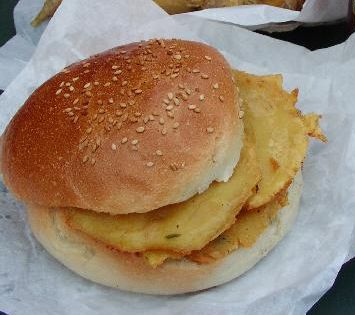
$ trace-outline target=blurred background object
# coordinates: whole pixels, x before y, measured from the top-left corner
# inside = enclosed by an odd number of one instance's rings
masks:
[[[241,5],[262,4],[274,6],[294,10],[301,10],[303,3],[304,5],[305,0],[153,0],[161,7],[170,14],[175,14],[210,8],[229,7]],[[41,10],[31,23],[33,27],[37,27],[44,21],[53,16],[56,10],[61,4],[62,0],[45,0],[44,4]]]

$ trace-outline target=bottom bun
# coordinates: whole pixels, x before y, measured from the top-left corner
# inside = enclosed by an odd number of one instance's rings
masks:
[[[271,250],[285,235],[289,230],[294,222],[298,212],[299,202],[302,189],[302,177],[300,171],[289,190],[289,205],[281,209],[276,217],[267,229],[258,239],[252,248],[241,248],[233,252],[226,257],[209,264],[199,264],[186,260],[169,260],[162,265],[154,269],[147,264],[141,255],[121,252],[106,246],[69,228],[66,224],[60,210],[38,207],[28,207],[28,216],[34,235],[47,251],[67,267],[85,278],[104,285],[128,291],[150,294],[166,295],[179,294],[207,289],[227,282],[241,275],[251,268]]]

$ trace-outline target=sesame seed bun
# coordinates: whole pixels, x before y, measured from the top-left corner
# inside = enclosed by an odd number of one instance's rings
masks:
[[[239,118],[239,97],[233,82],[231,68],[221,54],[213,48],[201,43],[178,40],[153,40],[148,42],[135,43],[115,48],[68,67],[47,81],[33,93],[9,124],[3,136],[2,157],[2,173],[7,187],[22,201],[47,207],[75,207],[116,214],[135,212],[146,212],[173,203],[181,202],[206,189],[212,181],[228,181],[239,158],[243,133],[242,122]]]
[[[116,251],[101,243],[97,243],[72,229],[66,224],[61,211],[42,207],[28,207],[28,216],[34,235],[47,251],[71,270],[88,279],[104,285],[129,291],[160,295],[177,294],[201,290],[225,283],[239,276],[249,270],[273,248],[286,234],[290,229],[296,218],[302,189],[302,177],[300,171],[289,190],[288,198],[289,205],[280,210],[274,220],[251,248],[241,248],[231,253],[224,258],[209,264],[199,264],[185,260],[171,260],[154,269],[145,262],[143,256]]]

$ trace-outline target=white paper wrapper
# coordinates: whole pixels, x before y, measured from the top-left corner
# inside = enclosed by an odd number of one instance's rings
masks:
[[[199,293],[167,297],[159,297],[128,293],[99,286],[77,276],[50,257],[33,238],[27,226],[23,207],[1,186],[0,193],[0,309],[13,315],[32,314],[70,315],[85,314],[225,314],[304,314],[332,284],[342,264],[355,254],[353,233],[355,218],[355,127],[355,109],[352,104],[354,99],[355,63],[355,37],[351,37],[345,44],[315,52],[290,44],[274,40],[231,25],[218,23],[186,15],[171,18],[150,2],[143,0],[128,1],[118,0],[95,1],[91,0],[65,0],[43,35],[30,62],[9,86],[0,98],[0,132],[4,129],[11,117],[35,88],[64,66],[74,61],[107,48],[132,41],[154,37],[174,37],[201,40],[211,44],[223,53],[234,67],[259,74],[283,73],[285,80],[285,88],[300,87],[299,107],[306,112],[315,111],[324,115],[322,124],[330,142],[326,145],[312,141],[309,155],[304,166],[304,176],[305,184],[299,217],[291,232],[271,253],[249,272],[240,278],[225,285]],[[9,61],[0,57],[0,66]]]
[[[273,29],[277,30],[275,23],[295,22],[302,23],[322,23],[335,21],[346,17],[347,16],[349,0],[306,0],[301,11],[295,11],[264,5],[250,5],[224,8],[210,9],[194,12],[189,14],[216,21],[232,23],[252,29],[266,28],[274,25]],[[284,26],[280,26],[279,29],[285,28]]]

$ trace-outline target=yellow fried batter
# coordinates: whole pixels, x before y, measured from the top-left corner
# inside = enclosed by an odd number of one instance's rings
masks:
[[[262,179],[259,183],[257,193],[249,199],[247,207],[250,209],[257,208],[269,202],[282,190],[288,187],[295,175],[301,167],[308,148],[309,136],[314,136],[324,141],[326,137],[322,134],[318,124],[318,116],[312,115],[304,116],[295,107],[297,100],[298,91],[294,90],[293,92],[289,93],[282,89],[282,79],[281,75],[269,76],[256,76],[237,71],[235,71],[235,75],[236,83],[240,90],[240,95],[243,100],[243,109],[245,113],[244,125],[253,127],[255,135],[257,156],[262,173]]]
[[[200,249],[227,229],[234,223],[236,216],[252,193],[255,186],[260,179],[260,173],[256,158],[254,144],[245,135],[244,144],[240,159],[234,173],[227,183],[213,183],[205,193],[197,195],[182,203],[171,205],[146,213],[139,214],[135,213],[115,216],[97,213],[93,211],[74,209],[66,209],[67,223],[76,229],[94,238],[120,250],[128,252],[138,252],[151,250],[168,251],[186,255],[192,251]]]

